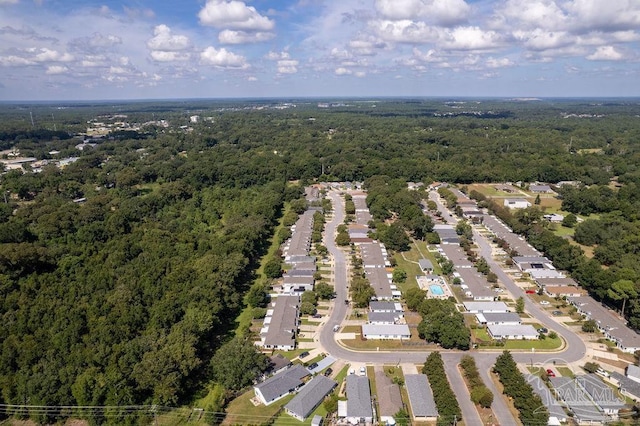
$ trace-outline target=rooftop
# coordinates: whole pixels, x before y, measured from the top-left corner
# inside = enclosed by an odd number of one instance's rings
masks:
[[[424,374],[409,374],[405,376],[405,385],[409,397],[411,409],[413,413],[414,417],[438,417],[438,412],[435,405],[432,391],[427,376]]]
[[[291,401],[285,405],[285,409],[301,418],[307,418],[313,411],[322,401],[337,385],[337,383],[330,379],[322,375],[317,375],[305,385]]]
[[[351,374],[346,377],[347,412],[347,417],[358,417],[363,418],[372,417],[373,415],[369,382],[368,377]]]

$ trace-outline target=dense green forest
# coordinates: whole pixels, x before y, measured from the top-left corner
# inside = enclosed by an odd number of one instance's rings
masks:
[[[631,280],[636,289],[640,276],[637,245],[640,174],[640,102],[632,101],[549,100],[536,102],[477,100],[454,104],[443,100],[353,100],[333,108],[317,108],[317,102],[305,100],[290,108],[277,108],[283,101],[247,101],[243,103],[206,101],[48,105],[0,104],[0,147],[18,149],[22,155],[50,159],[54,150],[61,156],[77,156],[80,160],[61,169],[49,164],[39,173],[10,171],[0,176],[0,320],[0,403],[39,405],[86,405],[179,404],[188,402],[215,377],[209,361],[231,334],[244,299],[286,203],[299,197],[301,189],[290,182],[366,180],[371,190],[369,200],[379,236],[401,251],[408,235],[424,239],[433,225],[420,214],[419,198],[400,189],[406,181],[470,183],[480,181],[581,181],[585,186],[563,192],[567,211],[601,214],[576,226],[576,240],[597,246],[594,260],[585,259],[576,245],[555,257],[586,280],[607,276],[591,287],[598,297],[622,305],[607,292],[620,279]],[[150,125],[138,131],[113,134],[82,151],[76,149],[89,120],[108,121],[115,113],[133,124],[166,119],[170,127]],[[531,221],[525,226],[540,246],[555,247]],[[640,316],[637,294],[627,304],[627,314]],[[394,214],[400,219],[398,225],[387,226],[383,221]],[[189,123],[194,113],[209,119]],[[615,176],[618,188],[609,184]]]

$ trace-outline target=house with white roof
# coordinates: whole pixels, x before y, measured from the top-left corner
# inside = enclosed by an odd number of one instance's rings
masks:
[[[412,336],[408,325],[404,324],[364,324],[362,327],[362,336],[367,339],[388,340],[395,340],[408,339]]]
[[[505,199],[504,202],[504,206],[510,209],[521,209],[529,207],[531,207],[531,203],[525,199]]]

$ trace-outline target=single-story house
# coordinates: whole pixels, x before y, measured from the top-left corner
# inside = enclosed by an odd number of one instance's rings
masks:
[[[290,415],[299,420],[304,421],[320,404],[324,399],[338,384],[334,381],[322,375],[317,375],[305,385],[300,390],[296,396],[284,406],[285,411]]]
[[[564,216],[559,214],[553,213],[551,214],[549,214],[543,215],[543,218],[553,223],[560,223],[564,220]]]
[[[303,379],[309,375],[308,369],[299,364],[297,364],[287,369],[254,386],[254,392],[256,396],[263,404],[268,405],[282,398],[292,392],[294,392],[304,384]]]
[[[393,417],[399,410],[403,408],[403,404],[399,385],[392,382],[390,378],[381,369],[375,371],[375,380],[378,399],[380,420],[381,424],[393,424]]]
[[[368,322],[371,324],[381,325],[384,324],[395,324],[400,321],[400,319],[404,317],[404,313],[390,312],[370,312],[368,315]]]
[[[540,377],[532,374],[525,375],[526,380],[532,388],[534,392],[538,395],[549,413],[549,420],[548,425],[557,425],[567,422],[567,415],[559,402],[553,395],[550,390]]]
[[[614,390],[607,385],[595,374],[588,374],[584,375],[579,375],[574,378],[578,385],[588,393],[595,404],[606,414],[616,419],[620,409],[624,408],[625,404],[624,399],[619,398],[615,395]]]
[[[387,301],[371,301],[369,305],[370,312],[389,312],[400,313],[404,312],[401,303],[397,302]]]
[[[435,403],[432,390],[426,374],[407,374],[405,377],[405,384],[409,399],[412,417],[414,421],[418,422],[427,421],[436,421],[438,417],[438,412]]]
[[[280,354],[273,355],[269,359],[269,366],[267,370],[269,374],[276,374],[284,370],[292,365],[291,361]]]
[[[545,286],[544,289],[545,293],[551,297],[577,297],[586,295],[586,291],[580,287],[570,286]]]
[[[292,276],[286,275],[283,277],[282,292],[288,294],[301,294],[307,291],[312,291],[314,287],[315,280],[313,276]]]
[[[263,327],[260,332],[261,338],[260,345],[267,349],[291,350],[295,349],[295,340],[298,322],[298,309],[300,300],[299,296],[287,295],[280,295],[272,299],[272,307],[268,310],[263,322]]]
[[[362,336],[367,339],[394,340],[409,339],[411,335],[408,325],[404,324],[364,324],[362,327]]]
[[[466,310],[470,313],[491,313],[510,312],[509,308],[504,302],[496,301],[489,301],[485,302],[481,301],[471,301],[469,302],[464,302],[463,304]]]
[[[493,339],[500,340],[518,340],[522,339],[531,340],[539,339],[539,333],[533,326],[528,324],[512,325],[488,325],[487,330],[489,334]]]
[[[521,320],[520,316],[516,313],[510,312],[502,313],[479,313],[475,314],[477,320],[479,324],[486,325],[517,325],[521,324]]]
[[[533,184],[529,186],[529,190],[533,193],[538,193],[536,194],[543,193],[552,193],[553,191],[549,185],[533,185]]]
[[[348,422],[352,424],[366,423],[369,424],[373,422],[373,412],[369,381],[369,377],[352,374],[346,377],[346,391],[347,401],[338,401],[338,417],[343,418]]]
[[[510,209],[521,209],[529,207],[531,207],[531,203],[525,199],[505,199],[504,202],[504,206]]]

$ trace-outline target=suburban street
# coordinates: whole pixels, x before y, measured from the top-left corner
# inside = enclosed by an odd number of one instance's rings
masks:
[[[430,351],[356,351],[345,347],[337,342],[333,327],[342,323],[345,319],[349,307],[342,302],[348,298],[348,281],[347,260],[344,253],[335,243],[336,228],[344,221],[344,200],[337,191],[330,191],[329,195],[333,206],[333,217],[326,225],[325,244],[333,256],[334,262],[334,281],[336,297],[333,309],[319,336],[320,345],[325,353],[348,362],[374,364],[398,364],[402,363],[423,364]],[[494,384],[490,372],[496,358],[502,351],[472,350],[467,352],[442,350],[441,353],[447,369],[447,373],[453,390],[457,396],[464,418],[468,424],[476,424],[480,422],[477,411],[469,398],[469,393],[463,381],[457,366],[462,355],[468,353],[474,357],[483,380],[495,396],[493,406],[496,424],[514,424],[513,417],[508,408],[505,400]],[[552,353],[534,352],[513,352],[514,359],[521,363],[543,364],[553,359],[568,363],[577,362],[585,356],[586,346],[579,336],[559,324],[534,302],[525,296],[526,310],[539,322],[551,330],[556,331],[567,343],[561,350]],[[486,259],[492,270],[515,298],[525,294],[492,258],[490,243],[474,229],[474,235],[482,256]],[[437,198],[433,197],[446,220],[451,221],[455,220]]]

